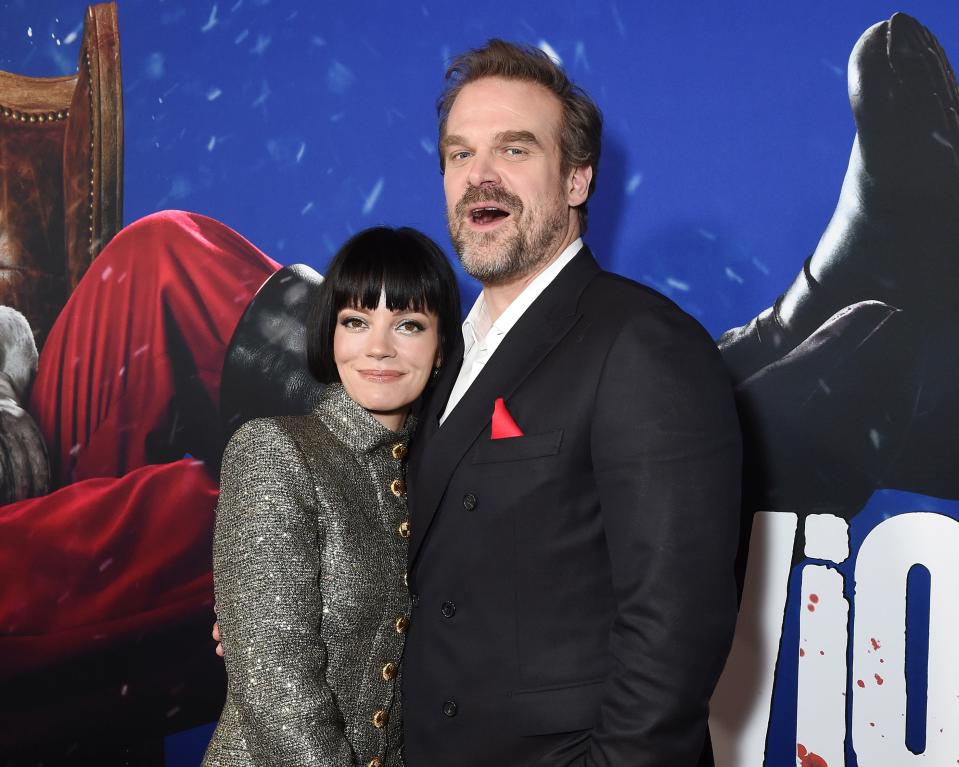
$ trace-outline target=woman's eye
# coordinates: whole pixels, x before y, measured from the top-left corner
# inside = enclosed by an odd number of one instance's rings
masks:
[[[364,327],[366,323],[360,317],[349,316],[342,319],[339,324],[348,329],[360,329]]]
[[[397,325],[397,331],[408,334],[413,334],[418,333],[424,330],[424,326],[420,323],[414,320],[404,320]]]

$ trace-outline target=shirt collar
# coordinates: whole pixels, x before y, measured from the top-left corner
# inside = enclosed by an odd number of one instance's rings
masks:
[[[463,323],[464,352],[468,353],[470,348],[478,341],[485,339],[489,331],[494,330],[501,335],[505,335],[533,302],[583,247],[582,238],[577,238],[545,269],[536,276],[510,304],[494,323],[490,323],[484,292],[480,293]]]

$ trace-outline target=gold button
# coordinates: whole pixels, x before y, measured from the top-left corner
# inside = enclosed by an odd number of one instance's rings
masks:
[[[394,459],[398,460],[402,460],[406,457],[408,453],[408,449],[406,445],[402,443],[396,443],[392,448],[392,455]]]
[[[385,726],[387,719],[387,714],[385,710],[381,708],[377,708],[373,713],[371,721],[374,727],[379,729]]]
[[[406,615],[402,615],[396,619],[395,624],[395,628],[396,632],[400,634],[404,634],[407,630],[409,625],[409,619]]]
[[[390,488],[393,494],[398,497],[403,497],[406,493],[406,485],[403,479],[396,479],[391,482]]]
[[[408,538],[411,532],[410,528],[410,524],[408,520],[403,520],[399,525],[397,529],[397,533],[400,537],[404,538]]]
[[[382,767],[382,762],[379,757],[375,757],[368,762],[368,767]]]
[[[393,680],[396,674],[397,668],[397,664],[393,662],[387,662],[382,668],[381,673],[382,677],[385,681],[389,681]]]

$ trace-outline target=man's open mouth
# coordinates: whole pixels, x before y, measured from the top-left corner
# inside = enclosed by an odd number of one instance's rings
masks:
[[[509,212],[498,207],[494,206],[480,206],[470,210],[470,218],[475,224],[485,225],[509,216]]]

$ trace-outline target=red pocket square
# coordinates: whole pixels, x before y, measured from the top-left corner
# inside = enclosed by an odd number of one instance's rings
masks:
[[[496,399],[492,418],[491,439],[496,439],[511,438],[523,436],[523,433],[510,414],[507,409],[503,398],[501,397]]]

